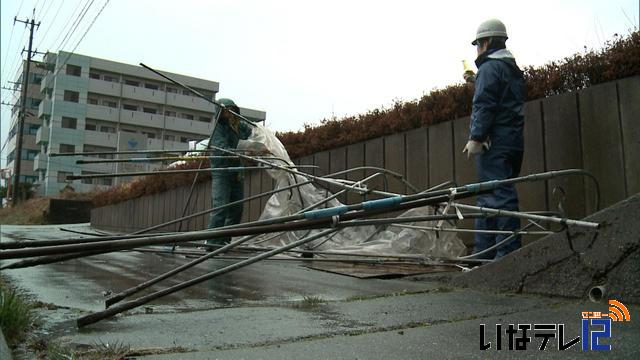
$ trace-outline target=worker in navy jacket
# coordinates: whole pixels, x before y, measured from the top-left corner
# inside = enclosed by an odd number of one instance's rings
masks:
[[[523,75],[510,51],[506,49],[505,42],[508,38],[505,26],[501,21],[493,19],[483,22],[479,27],[473,44],[477,47],[478,57],[475,62],[479,72],[475,76],[465,73],[465,80],[475,83],[469,138],[463,152],[467,152],[467,156],[474,155],[479,181],[502,180],[519,176],[523,155],[523,136],[524,118],[523,114],[524,94],[524,84]],[[521,236],[500,235],[476,233],[474,252],[479,252],[507,239],[502,245],[483,254],[480,258],[491,258],[503,256],[521,246]],[[515,211],[519,211],[517,191],[513,185],[502,185],[490,193],[479,195],[477,199],[478,206]],[[520,229],[520,219],[511,217],[489,217],[475,220],[476,230],[501,230],[514,231]]]

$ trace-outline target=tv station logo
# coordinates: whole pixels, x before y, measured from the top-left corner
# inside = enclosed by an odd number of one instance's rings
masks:
[[[612,337],[612,323],[630,321],[630,313],[624,304],[616,300],[609,300],[609,313],[604,313],[592,311],[581,311],[581,336],[573,337],[567,334],[565,324],[538,323],[534,324],[496,324],[495,331],[495,338],[487,334],[486,324],[480,324],[480,350],[487,350],[491,349],[500,350],[527,350],[528,346],[536,339],[535,343],[539,343],[538,349],[542,351],[555,342],[558,351],[563,351],[571,348],[581,342],[582,351],[610,351],[613,347],[606,341]],[[503,343],[503,334],[507,336]]]

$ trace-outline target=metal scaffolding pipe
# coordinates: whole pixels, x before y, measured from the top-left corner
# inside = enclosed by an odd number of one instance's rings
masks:
[[[251,236],[247,236],[233,241],[232,242],[221,247],[200,258],[194,260],[177,268],[171,270],[137,285],[137,286],[127,289],[119,293],[114,295],[106,300],[106,306],[108,307],[112,304],[118,302],[127,297],[178,273],[190,268],[206,260],[236,247],[257,236],[256,234]],[[296,214],[302,214],[306,210],[312,209],[330,200],[330,198],[325,198],[323,200],[311,205],[307,208],[300,211]],[[361,181],[364,182],[377,176],[380,174],[375,174]],[[356,183],[350,187],[354,187],[361,182]]]
[[[447,195],[428,197],[429,194],[424,194],[424,198],[412,201],[403,202],[401,197],[390,198],[370,201],[352,205],[345,205],[337,207],[310,211],[303,214],[286,216],[280,218],[258,221],[251,223],[234,225],[221,229],[203,231],[189,232],[164,236],[155,236],[124,240],[113,240],[96,243],[85,243],[35,248],[0,251],[0,259],[7,259],[69,253],[84,251],[115,249],[114,251],[143,246],[158,245],[175,242],[177,243],[195,240],[204,240],[219,237],[230,237],[284,231],[320,228],[331,225],[335,216],[339,216],[346,221],[393,211],[402,210],[437,203],[452,197]],[[454,195],[454,198],[461,198],[473,195],[474,194],[462,192]]]
[[[100,159],[80,160],[76,160],[76,164],[110,163],[138,163],[172,161],[196,161],[200,160],[221,159],[237,159],[240,157],[234,156],[220,155],[222,156],[185,156],[165,157],[145,158],[147,157],[137,158],[113,159]],[[268,159],[269,160],[279,159],[280,158],[261,156],[257,156],[256,158]],[[312,165],[307,165],[304,167],[312,167]]]
[[[598,229],[599,225],[600,224],[592,222],[562,218],[545,216],[520,212],[497,209],[467,205],[459,203],[452,203],[451,206],[466,210],[477,211],[495,216],[504,216],[543,221],[547,221],[567,225]]]
[[[171,174],[190,173],[217,172],[237,172],[249,170],[270,170],[270,168],[265,166],[251,166],[247,167],[227,167],[215,168],[193,169],[171,170],[152,171],[144,172],[133,172],[111,173],[76,175],[67,175],[66,180],[73,180],[97,178],[106,178],[123,177],[138,176],[161,175]],[[304,167],[315,167],[310,165],[308,166],[301,166]]]
[[[139,306],[159,298],[221,275],[246,266],[304,244],[329,234],[336,230],[332,229],[328,229],[303,239],[294,242],[277,249],[266,252],[253,257],[222,268],[209,273],[162,290],[131,301],[125,302],[102,311],[87,315],[82,317],[77,320],[77,326],[82,327],[94,323],[100,320]]]

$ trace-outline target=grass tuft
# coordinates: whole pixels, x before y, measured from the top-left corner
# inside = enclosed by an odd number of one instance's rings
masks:
[[[0,281],[0,326],[6,338],[7,343],[10,347],[14,347],[24,340],[27,331],[33,323],[33,314],[31,306],[20,296],[15,289],[9,288]]]

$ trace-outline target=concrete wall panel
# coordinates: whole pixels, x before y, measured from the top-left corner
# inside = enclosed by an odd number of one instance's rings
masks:
[[[311,155],[310,156],[306,156],[295,160],[295,163],[301,165],[314,165],[314,157],[315,156]],[[312,175],[315,175],[315,170],[312,168],[301,168],[300,171],[308,173]]]
[[[525,120],[524,133],[524,154],[522,166],[520,174],[524,175],[541,172],[545,171],[544,156],[544,151],[542,126],[542,110],[540,101],[532,101],[525,104],[524,111]],[[546,187],[545,182],[529,182],[516,185],[518,192],[520,211],[537,211],[546,210]]]
[[[551,97],[543,100],[544,134],[546,170],[557,170],[583,167],[580,136],[580,123],[578,112],[577,95],[572,93]],[[556,210],[560,195],[553,196],[553,189],[559,186],[564,190],[566,197],[564,208],[568,216],[572,218],[581,218],[585,217],[584,177],[578,176],[569,176],[549,180],[547,193],[549,209]]]
[[[627,197],[640,192],[640,91],[640,76],[630,78],[621,80],[618,82],[621,122],[623,138],[625,166],[625,172],[627,187]]]
[[[244,196],[245,198],[250,196],[251,194],[251,177],[250,177],[248,172],[245,172],[244,183]],[[251,203],[252,202],[248,201],[243,204],[242,222],[248,222],[250,217],[250,205]]]
[[[451,122],[445,122],[430,126],[428,133],[429,138],[428,145],[429,167],[429,187],[437,185],[446,181],[452,181],[454,177],[453,138]]]
[[[323,151],[314,155],[314,164],[319,167],[315,169],[315,175],[319,176],[323,176],[329,174],[330,170],[330,151]]]
[[[468,140],[469,134],[469,127],[470,117],[464,117],[453,121],[454,154],[455,178],[456,183],[460,185],[477,182],[476,164],[473,157],[468,158],[462,151]],[[467,247],[473,247],[473,234],[469,233],[458,233],[457,235],[461,238]],[[457,222],[458,227],[466,229],[474,229],[474,220],[467,219]],[[460,200],[461,203],[475,205],[475,197]]]
[[[365,165],[368,166],[384,168],[384,142],[383,138],[375,138],[377,139],[368,140],[365,144]],[[367,183],[370,189],[382,190],[384,185],[383,178],[377,178]],[[373,175],[376,172],[368,169],[365,173],[365,176]],[[379,196],[368,196],[369,199],[375,198],[379,198]]]
[[[347,148],[347,154],[346,165],[347,169],[352,169],[364,166],[365,162],[365,144],[363,142],[355,144],[349,145]],[[365,176],[365,173],[362,169],[357,171],[353,171],[346,174],[346,178],[349,180],[356,181],[362,180]],[[347,203],[351,204],[361,202],[362,198],[363,197],[359,195],[352,192],[347,194]]]
[[[387,136],[384,138],[385,144],[385,159],[384,161],[386,169],[400,174],[404,176],[406,175],[406,168],[405,137],[405,132]],[[389,186],[389,191],[392,192],[402,194],[406,194],[407,190],[404,184],[393,176],[388,176]]]
[[[582,145],[584,168],[596,177],[600,185],[600,209],[608,206],[625,198],[625,187],[622,142],[617,102],[616,83],[606,83],[582,90],[579,95],[579,104],[581,123]],[[590,181],[586,181],[585,192],[586,205],[588,214],[595,212],[594,204],[595,192],[594,187]]]
[[[409,182],[420,190],[424,190],[428,188],[428,132],[427,128],[419,128],[406,132],[405,138],[407,158],[406,165],[406,177]]]
[[[250,194],[253,196],[259,194],[261,189],[261,171],[252,171],[248,174],[251,178],[251,190]],[[262,212],[262,209],[260,199],[256,199],[249,201],[251,202],[250,207],[250,221],[257,220]]]
[[[330,166],[329,173],[333,173],[342,171],[346,169],[347,147],[341,147],[341,148],[330,150]],[[342,194],[336,199],[339,201],[344,203],[346,199],[346,194]],[[336,193],[342,189],[336,186],[330,186],[332,193]],[[336,177],[337,178],[342,179],[346,178],[345,174],[341,175]]]

